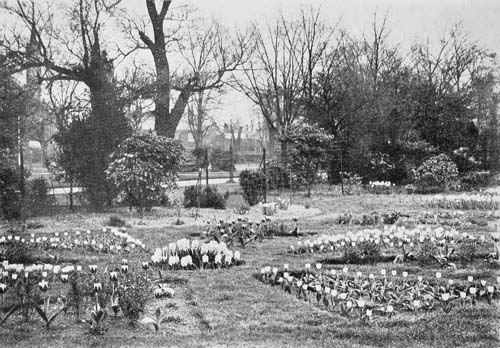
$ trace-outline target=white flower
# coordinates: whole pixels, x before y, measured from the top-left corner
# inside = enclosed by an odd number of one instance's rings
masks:
[[[441,272],[436,272],[436,277],[437,279],[441,279],[442,275]]]
[[[448,293],[443,293],[441,297],[443,301],[448,301],[450,298],[450,294]]]
[[[41,291],[44,292],[48,289],[48,282],[45,280],[43,280],[38,284]]]
[[[202,256],[202,262],[204,263],[208,263],[209,261],[209,259],[208,254],[207,256],[206,254]]]
[[[381,271],[381,275],[385,276],[386,274],[386,270],[385,269],[381,269],[380,273]]]
[[[393,306],[389,304],[388,306],[387,304],[386,312],[390,313],[393,312],[394,308]]]
[[[233,255],[235,261],[240,261],[241,257],[240,251],[235,251],[234,253],[234,257]]]
[[[473,281],[473,276],[468,276],[467,280],[469,280],[467,281],[472,283]]]
[[[192,265],[192,257],[189,255],[182,257],[180,261],[181,267],[185,268],[191,265]]]
[[[322,266],[322,264],[320,263],[316,263],[316,269],[320,270]]]
[[[475,295],[477,291],[477,288],[473,287],[469,288],[469,291],[471,295]]]
[[[397,271],[396,270],[392,270],[391,274],[393,275],[391,276],[396,276],[397,275]]]
[[[408,276],[408,271],[407,273],[406,271],[402,273],[402,276],[405,278],[409,277]]]
[[[305,264],[305,269],[308,270],[311,268],[311,265],[308,263]]]
[[[366,312],[366,316],[368,317],[372,317],[372,310],[371,309],[367,309]]]
[[[222,257],[221,253],[217,253],[215,256],[214,261],[217,264],[221,264],[222,262]]]

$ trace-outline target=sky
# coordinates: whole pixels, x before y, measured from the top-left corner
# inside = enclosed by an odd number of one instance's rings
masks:
[[[281,12],[286,16],[294,16],[301,8],[320,7],[325,20],[333,24],[340,22],[342,27],[355,36],[360,36],[371,28],[375,12],[380,18],[387,14],[390,31],[389,41],[400,45],[403,50],[409,49],[413,42],[429,39],[433,42],[438,42],[439,38],[454,24],[461,22],[464,28],[481,47],[500,53],[500,0],[307,0],[179,0],[174,0],[172,6],[186,4],[198,8],[203,16],[219,18],[222,23],[230,27],[237,26],[244,26],[254,21],[272,20]],[[230,119],[248,120],[249,117],[255,117],[252,105],[245,97],[234,92],[228,92],[222,99],[222,103],[216,119],[225,122]],[[128,0],[131,7],[141,11],[143,0]]]

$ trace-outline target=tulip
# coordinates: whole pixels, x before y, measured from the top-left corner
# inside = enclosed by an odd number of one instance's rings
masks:
[[[467,280],[469,280],[467,281],[472,283],[473,281],[473,276],[468,276]]]
[[[306,265],[305,263],[305,269],[308,270],[312,267],[311,266],[308,262]]]
[[[61,274],[61,280],[64,284],[65,283],[69,280],[69,275],[67,274],[63,274],[65,273]]]
[[[394,270],[391,272],[392,276],[396,276],[397,275],[397,271],[395,270]]]
[[[102,284],[100,283],[94,283],[93,286],[94,291],[98,292],[101,291],[102,291]]]
[[[322,266],[322,264],[320,263],[316,263],[316,269],[320,270]]]
[[[89,269],[91,273],[95,273],[97,270],[97,265],[89,265]]]
[[[43,280],[38,284],[41,291],[43,292],[47,291],[48,287],[48,282],[45,280]]]
[[[407,278],[408,276],[408,271],[407,273],[406,271],[402,273],[403,277],[403,278]]]
[[[127,264],[125,264],[121,266],[121,269],[120,269],[122,273],[127,273],[129,269]]]
[[[368,317],[372,317],[372,310],[371,309],[367,309],[366,312],[366,316]]]
[[[469,291],[471,295],[475,295],[477,291],[477,288],[473,287],[472,286],[469,290]]]
[[[386,312],[391,313],[393,312],[394,308],[393,306],[389,304],[388,306],[387,304]]]
[[[448,293],[443,293],[441,297],[443,301],[448,301],[450,298],[450,294]]]
[[[143,262],[142,263],[142,267],[145,271],[146,270],[149,268],[149,262],[145,261]]]
[[[162,297],[164,293],[162,289],[161,288],[157,288],[154,290],[154,294],[156,298],[160,298]]]
[[[19,276],[15,273],[14,272],[11,276],[12,280],[16,280],[18,277]]]
[[[460,293],[460,297],[461,299],[465,299],[467,295],[466,293],[461,291]]]
[[[7,291],[7,285],[4,283],[0,283],[0,294],[4,295],[3,294]]]

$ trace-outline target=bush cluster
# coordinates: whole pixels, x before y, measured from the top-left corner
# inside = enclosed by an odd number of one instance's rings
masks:
[[[414,176],[418,191],[424,192],[431,191],[441,191],[449,187],[449,186],[458,176],[458,169],[455,163],[445,154],[439,154],[441,155],[434,156],[425,161],[422,165],[415,170]]]
[[[184,208],[190,208],[195,207],[204,208],[225,209],[226,201],[223,195],[217,191],[216,186],[208,186],[204,187],[196,186],[185,187],[184,194]]]

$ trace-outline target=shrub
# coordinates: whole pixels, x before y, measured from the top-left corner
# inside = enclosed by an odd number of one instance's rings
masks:
[[[124,201],[131,207],[135,207],[140,214],[149,209],[154,205],[165,200],[167,190],[172,189],[175,185],[176,176],[183,160],[183,147],[178,141],[168,138],[151,134],[135,135],[127,139],[118,146],[118,150],[112,154],[110,163],[106,172],[107,177],[124,196]]]
[[[476,189],[490,185],[490,174],[488,173],[478,172],[472,171],[467,173],[461,177],[459,185],[462,190],[471,190]]]
[[[184,194],[184,207],[186,208],[197,207],[204,208],[225,209],[226,202],[224,196],[219,192],[215,186],[208,186],[204,187],[196,186],[185,187]]]
[[[126,225],[126,221],[116,215],[111,215],[113,216],[110,216],[108,221],[106,224],[107,226],[118,227],[125,227]]]
[[[44,178],[36,178],[29,183],[28,188],[27,202],[27,206],[30,210],[30,213],[34,215],[39,215],[48,212],[55,203],[53,197],[49,195],[49,186],[47,182]]]
[[[243,193],[243,197],[251,206],[255,205],[261,201],[264,196],[266,188],[266,178],[262,172],[256,171],[246,170],[240,171],[240,185],[242,189]]]
[[[225,151],[219,148],[214,148],[211,152],[210,162],[212,166],[212,170],[219,171],[226,171],[235,170],[235,166],[236,158],[233,152],[233,160],[231,164],[231,155],[230,151]],[[232,168],[230,167],[232,163]]]
[[[433,191],[440,191],[448,187],[452,181],[458,177],[458,170],[456,165],[446,154],[439,154],[441,155],[434,156],[424,162],[421,166],[417,168],[414,174],[415,178],[415,182],[418,190],[422,192]]]

